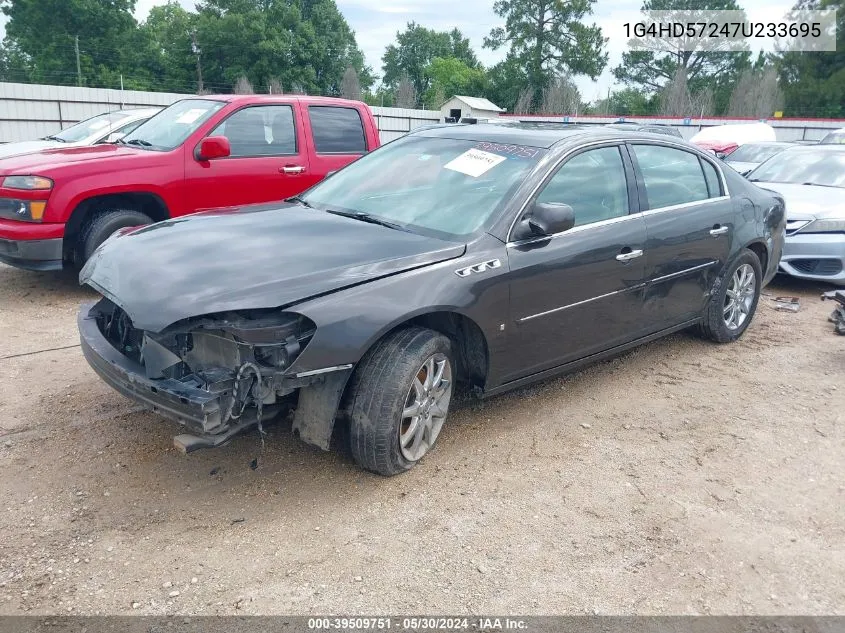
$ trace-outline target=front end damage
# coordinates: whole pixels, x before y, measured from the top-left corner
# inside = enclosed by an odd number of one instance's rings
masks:
[[[300,314],[277,311],[239,311],[189,319],[172,325],[157,333],[136,329],[125,311],[105,297],[97,303],[82,306],[78,320],[83,353],[91,366],[113,388],[158,413],[183,425],[188,432],[173,439],[176,447],[185,452],[221,445],[237,434],[292,409],[296,409],[293,425],[295,432],[306,441],[328,450],[338,403],[352,368],[347,365],[300,373],[291,371],[292,365],[314,335],[315,324]]]

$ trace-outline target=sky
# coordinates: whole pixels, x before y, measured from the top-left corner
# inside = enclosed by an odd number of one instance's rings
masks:
[[[367,62],[377,75],[381,74],[381,58],[387,45],[394,42],[397,31],[403,30],[407,21],[414,21],[426,27],[441,31],[457,27],[468,37],[481,62],[487,66],[494,64],[504,58],[505,48],[495,51],[482,48],[483,40],[492,28],[503,25],[503,21],[493,12],[493,0],[342,0],[336,0],[338,6],[355,33],[359,47],[363,50]],[[603,74],[595,81],[585,77],[574,77],[584,101],[592,101],[606,96],[609,89],[615,86],[611,69],[620,63],[627,40],[624,36],[622,24],[638,20],[640,0],[597,0],[590,20],[600,25],[608,41],[609,62]],[[751,21],[767,21],[781,17],[792,4],[792,0],[739,0]],[[137,0],[135,16],[140,22],[144,19],[154,5],[166,4],[166,0]],[[184,7],[190,9],[194,8],[194,0],[178,0]]]

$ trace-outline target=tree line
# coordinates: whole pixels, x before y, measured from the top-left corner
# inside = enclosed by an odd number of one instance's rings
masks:
[[[154,8],[140,25],[133,16],[136,0],[0,0],[0,7],[8,19],[0,57],[0,80],[101,87],[112,87],[179,92],[282,92],[351,97],[376,105],[437,108],[452,94],[483,96],[514,113],[705,116],[712,115],[767,117],[780,110],[787,116],[845,117],[845,38],[838,38],[836,52],[759,54],[755,59],[748,50],[727,51],[630,50],[612,71],[618,88],[592,103],[585,103],[573,79],[580,76],[596,79],[608,66],[607,41],[599,26],[589,23],[596,0],[496,0],[493,8],[504,24],[491,30],[482,46],[505,54],[501,62],[485,68],[461,30],[438,31],[410,21],[384,52],[380,76],[366,64],[353,32],[333,0],[201,0],[192,12],[173,1]],[[736,0],[645,0],[641,10],[713,9],[742,10]],[[845,34],[845,0],[799,0],[796,9],[838,9],[838,31]]]

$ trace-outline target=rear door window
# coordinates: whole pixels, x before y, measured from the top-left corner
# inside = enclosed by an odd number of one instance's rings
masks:
[[[632,148],[642,174],[650,209],[654,209],[697,202],[708,199],[710,195],[702,166],[697,155],[683,150],[659,145],[633,144]]]
[[[308,110],[316,152],[320,154],[364,154],[367,150],[363,123],[358,110],[354,108],[331,106],[309,106]]]

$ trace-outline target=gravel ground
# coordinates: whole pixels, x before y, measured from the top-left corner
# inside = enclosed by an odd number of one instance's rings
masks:
[[[720,347],[681,333],[580,372],[484,402],[467,401],[452,414],[435,451],[410,473],[388,480],[359,471],[346,456],[313,449],[294,440],[285,424],[273,426],[263,451],[256,433],[240,437],[224,448],[184,456],[171,447],[173,426],[112,391],[90,371],[77,346],[75,315],[79,302],[94,297],[67,275],[29,273],[0,265],[0,475],[3,493],[0,524],[0,614],[265,614],[360,613],[845,614],[845,338],[835,336],[826,318],[832,307],[817,300],[821,287],[779,280],[767,289],[752,327],[738,343]],[[799,313],[775,312],[770,298],[781,293],[801,297]]]

